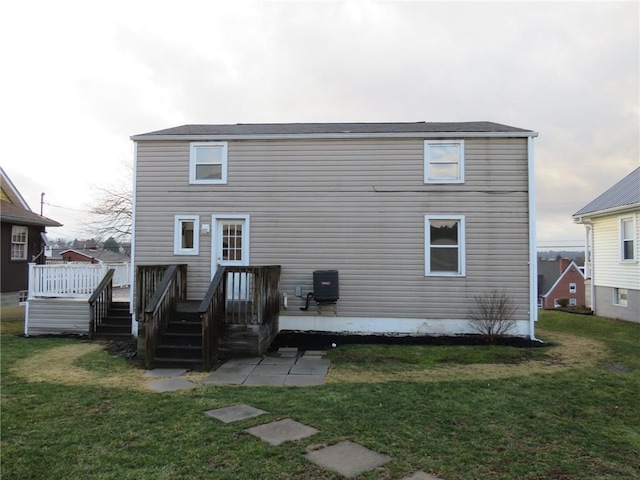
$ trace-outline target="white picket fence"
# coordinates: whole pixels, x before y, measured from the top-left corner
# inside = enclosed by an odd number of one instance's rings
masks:
[[[116,264],[84,264],[80,263],[51,265],[38,265],[29,263],[29,289],[28,298],[45,297],[89,298],[111,267],[116,269],[113,281],[113,287],[128,286],[130,281],[130,264],[126,263]]]

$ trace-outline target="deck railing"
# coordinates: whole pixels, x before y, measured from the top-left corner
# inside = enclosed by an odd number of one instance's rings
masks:
[[[107,273],[89,299],[90,311],[89,337],[91,338],[96,332],[98,328],[102,323],[103,319],[107,316],[107,312],[112,302],[113,284],[113,280],[116,270],[114,269],[109,269]]]
[[[218,268],[199,309],[202,321],[203,342],[202,346],[204,367],[209,368],[217,361],[219,341],[223,323],[242,325],[269,324],[277,321],[280,307],[279,288],[281,266],[229,266]]]
[[[166,330],[169,321],[175,313],[178,302],[186,300],[186,294],[187,270],[186,265],[170,265],[166,270],[161,280],[147,304],[144,310],[145,338],[145,363],[146,368],[151,368],[155,353],[163,334]]]
[[[29,275],[28,298],[43,297],[52,297],[85,298],[90,297],[108,271],[108,266],[104,264],[84,264],[38,265],[29,262]]]

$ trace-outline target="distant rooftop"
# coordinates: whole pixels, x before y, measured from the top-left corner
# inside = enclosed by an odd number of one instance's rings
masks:
[[[640,166],[602,194],[589,203],[573,215],[575,217],[621,208],[627,206],[640,205]]]
[[[264,124],[237,124],[215,125],[206,124],[186,125],[160,130],[132,136],[132,140],[143,140],[149,137],[180,136],[188,137],[199,136],[223,136],[227,137],[242,136],[321,135],[341,135],[414,134],[461,133],[490,134],[513,134],[519,136],[537,136],[535,132],[524,129],[486,121],[474,122],[419,122],[397,123],[296,123]]]

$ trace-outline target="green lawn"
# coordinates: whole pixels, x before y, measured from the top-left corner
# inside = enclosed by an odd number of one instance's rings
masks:
[[[525,369],[553,358],[554,347],[526,350],[497,347],[340,347],[330,353],[335,372],[357,372],[359,383],[334,381],[319,387],[293,388],[202,386],[187,392],[157,394],[134,388],[117,388],[88,383],[27,382],[15,373],[25,359],[36,358],[60,346],[81,344],[78,339],[22,338],[7,333],[1,336],[2,402],[1,479],[341,479],[305,460],[302,454],[311,449],[348,439],[393,457],[384,467],[357,477],[364,479],[398,479],[420,469],[447,479],[640,479],[640,325],[555,312],[544,312],[540,321],[545,340],[563,343],[569,334],[603,343],[605,349],[587,366],[554,366],[529,374],[493,379],[482,375],[470,379],[456,374],[468,368],[506,366]],[[273,447],[243,432],[247,427],[287,417],[317,428],[321,433],[297,442]],[[234,424],[225,424],[203,416],[203,411],[244,402],[270,412],[264,416]],[[132,374],[123,360],[94,352],[79,359],[74,366],[98,374]],[[422,377],[404,380],[404,370],[419,372]],[[439,371],[441,380],[428,382],[430,371]],[[385,381],[375,381],[378,374],[386,374]]]

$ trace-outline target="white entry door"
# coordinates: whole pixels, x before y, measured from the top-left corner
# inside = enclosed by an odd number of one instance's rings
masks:
[[[212,245],[213,261],[212,277],[219,266],[249,266],[249,220],[248,216],[219,215],[213,217],[213,223],[215,230]],[[227,298],[235,300],[247,300],[248,282],[247,274],[235,273],[229,273],[227,280]]]

